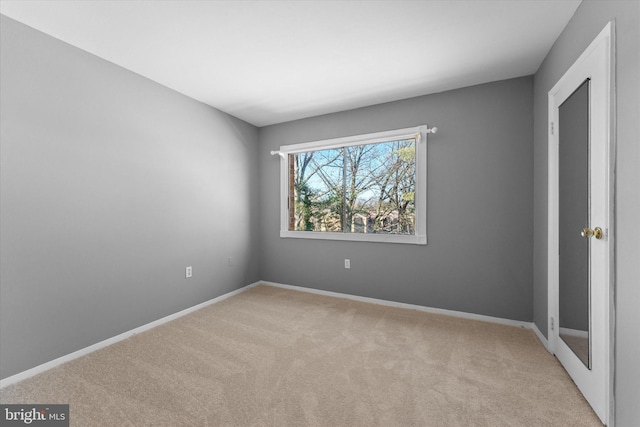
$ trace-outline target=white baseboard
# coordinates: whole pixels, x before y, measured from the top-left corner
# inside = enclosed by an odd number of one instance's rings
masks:
[[[141,326],[108,339],[102,341],[74,352],[37,366],[4,379],[0,380],[0,389],[8,386],[78,358],[148,330],[193,312],[197,310],[216,303],[243,292],[260,284],[260,282],[256,282],[246,286],[178,312]]]
[[[398,302],[366,297],[352,295],[335,292],[314,289],[265,281],[259,282],[265,285],[300,291],[317,294],[342,298],[388,306],[395,307],[418,310],[420,311],[451,316],[461,318],[481,321],[531,329],[532,322],[519,321],[495,317],[456,311]]]

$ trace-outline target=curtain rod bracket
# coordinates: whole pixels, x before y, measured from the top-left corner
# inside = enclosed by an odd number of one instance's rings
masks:
[[[283,159],[285,159],[285,153],[284,153],[280,151],[273,150],[269,153],[272,155],[278,155]]]
[[[430,133],[434,134],[437,132],[438,128],[437,127],[433,127],[429,128],[427,125],[423,125],[418,128],[420,132]]]

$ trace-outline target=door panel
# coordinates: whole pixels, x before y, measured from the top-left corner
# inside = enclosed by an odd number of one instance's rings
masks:
[[[611,414],[613,346],[611,340],[614,335],[612,319],[611,272],[613,242],[611,205],[613,197],[611,156],[611,89],[613,85],[613,24],[611,21],[549,92],[549,197],[548,272],[549,349],[558,359],[604,424],[608,424]]]

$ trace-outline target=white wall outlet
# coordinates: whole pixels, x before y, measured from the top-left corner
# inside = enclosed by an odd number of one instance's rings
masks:
[[[344,268],[346,269],[350,269],[350,259],[345,259],[344,262]]]
[[[187,266],[185,269],[185,274],[186,278],[191,278],[192,276],[192,266]]]
[[[230,267],[234,265],[233,259],[232,257],[228,257],[228,266]]]

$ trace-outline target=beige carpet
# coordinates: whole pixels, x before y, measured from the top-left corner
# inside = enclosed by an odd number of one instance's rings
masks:
[[[70,403],[71,426],[493,426],[600,426],[599,421],[555,358],[549,355],[530,330],[376,305],[265,286],[261,286],[1,390],[0,403]]]

